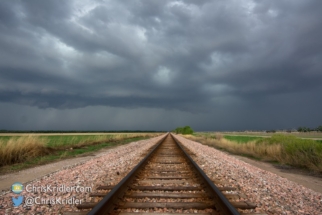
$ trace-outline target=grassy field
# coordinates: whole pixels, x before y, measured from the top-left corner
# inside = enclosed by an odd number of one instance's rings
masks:
[[[252,141],[263,139],[263,137],[249,136],[236,136],[224,135],[224,137],[225,139],[239,143],[246,143]]]
[[[6,172],[10,170],[19,170],[25,168],[58,160],[77,156],[78,155],[95,151],[102,149],[102,148],[114,146],[153,137],[159,135],[155,133],[132,133],[128,134],[121,134],[85,135],[80,134],[66,135],[44,135],[0,136],[0,172]]]
[[[282,132],[271,133],[261,132],[219,132],[223,134],[223,135],[236,136],[251,136],[266,137],[270,137],[273,135],[279,134],[286,135],[297,136],[295,137],[304,138],[321,139],[322,141],[322,132],[290,132],[292,133]],[[206,134],[208,132],[201,132],[202,134]]]
[[[322,144],[321,140],[303,139],[291,135],[277,134],[270,136],[272,137],[245,136],[227,135],[211,133],[198,133],[194,136],[190,135],[186,136],[188,138],[216,148],[221,149],[236,154],[251,157],[262,160],[277,162],[297,167],[305,168],[313,171],[322,173]]]

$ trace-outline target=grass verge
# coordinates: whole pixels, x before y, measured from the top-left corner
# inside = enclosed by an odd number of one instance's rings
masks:
[[[125,135],[102,135],[102,137],[90,137],[86,136],[82,137],[63,136],[59,136],[55,138],[29,136],[6,138],[0,139],[0,172],[2,173],[19,170],[59,160],[79,156],[77,155],[86,154],[96,151],[106,147],[111,147],[124,144],[131,142],[149,138],[158,135],[154,134],[127,134]]]
[[[281,163],[296,167],[304,168],[313,171],[322,173],[322,144],[318,141],[307,139],[302,139],[289,135],[280,135],[282,134],[274,135],[269,138],[249,139],[249,141],[243,137],[236,136],[232,138],[224,136],[220,134],[216,134],[214,135],[209,135],[205,136],[201,135],[195,136],[184,136],[190,139],[200,142],[204,144],[236,154],[256,158],[262,160]]]

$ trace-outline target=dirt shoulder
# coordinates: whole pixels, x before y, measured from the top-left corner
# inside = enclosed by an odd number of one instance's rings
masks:
[[[273,173],[289,180],[297,183],[305,187],[317,192],[322,193],[322,179],[321,175],[314,175],[310,173],[307,171],[295,168],[283,166],[279,166],[271,164],[271,163],[254,160],[246,157],[235,155],[230,155],[247,163],[257,167],[259,168]]]

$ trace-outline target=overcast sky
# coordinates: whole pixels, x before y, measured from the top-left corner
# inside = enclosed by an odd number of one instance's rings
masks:
[[[125,129],[144,130],[171,130],[178,126],[190,125],[194,130],[208,130],[284,129],[302,126],[315,127],[322,124],[322,0],[187,0],[183,1],[157,0],[133,0],[129,1],[109,0],[43,0],[0,1],[0,129],[29,130],[121,130]]]

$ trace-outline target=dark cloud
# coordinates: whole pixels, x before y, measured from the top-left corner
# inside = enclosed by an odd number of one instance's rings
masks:
[[[26,112],[16,119],[8,117],[13,121],[10,125],[0,124],[3,127],[24,129],[28,127],[38,129],[43,125],[39,112],[56,116],[45,120],[50,126],[45,129],[57,129],[64,124],[64,129],[101,129],[105,129],[103,119],[98,117],[99,122],[95,123],[89,119],[95,109],[94,119],[100,114],[112,117],[110,110],[120,113],[128,111],[125,118],[120,117],[109,122],[108,126],[121,129],[126,128],[126,119],[136,121],[130,125],[147,130],[146,126],[165,129],[168,124],[174,125],[187,122],[201,130],[216,129],[259,129],[279,127],[315,126],[322,123],[320,111],[322,104],[320,100],[322,76],[322,17],[320,10],[322,3],[316,0],[300,1],[238,1],[234,0],[170,1],[73,1],[33,1],[5,1],[0,3],[0,102],[0,109],[2,113],[17,111]],[[90,122],[86,127],[79,126],[81,119],[65,117],[67,112],[72,115],[87,114]],[[28,118],[38,118],[37,124],[33,124]],[[74,123],[63,123],[63,118],[74,121]],[[141,117],[145,112],[151,114],[147,117]],[[152,117],[153,114],[161,117]],[[13,110],[8,109],[13,105]]]

